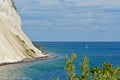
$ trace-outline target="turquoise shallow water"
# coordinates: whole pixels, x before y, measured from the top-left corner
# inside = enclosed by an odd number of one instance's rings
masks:
[[[64,65],[65,64],[64,60],[64,56],[67,55],[71,55],[72,52],[76,53],[78,57],[77,58],[75,64],[77,66],[79,66],[80,61],[82,56],[85,55],[89,58],[91,66],[101,66],[101,64],[105,61],[112,63],[115,66],[120,66],[120,42],[44,42],[38,43],[40,42],[34,42],[35,45],[41,44],[42,45],[42,49],[51,54],[57,55],[59,57],[55,58],[46,60],[44,60],[33,62],[23,63],[19,64],[15,64],[3,66],[0,67],[0,80],[51,80],[52,78],[59,77],[63,80],[65,80]],[[88,48],[87,50],[86,48],[86,43]],[[79,67],[75,67],[78,69],[79,69]]]

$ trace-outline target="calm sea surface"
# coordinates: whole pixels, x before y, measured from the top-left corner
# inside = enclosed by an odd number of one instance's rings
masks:
[[[76,69],[79,69],[79,65],[81,60],[81,57],[85,55],[89,58],[91,68],[93,66],[100,66],[101,68],[102,63],[105,62],[105,61],[110,63],[114,65],[112,66],[120,66],[120,42],[34,42],[35,45],[39,45],[38,44],[42,45],[42,48],[44,51],[57,56],[59,57],[52,59],[44,60],[33,62],[17,64],[8,65],[4,66],[0,66],[0,80],[51,80],[52,78],[59,77],[63,80],[65,80],[64,65],[65,64],[64,60],[64,56],[67,55],[71,55],[71,53],[76,53],[78,57],[77,58],[75,62],[76,67],[77,65]]]

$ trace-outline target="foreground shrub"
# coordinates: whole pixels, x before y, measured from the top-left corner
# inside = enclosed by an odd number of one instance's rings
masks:
[[[76,57],[76,54],[72,54],[71,57],[66,56],[65,58],[65,62],[66,62],[65,66],[66,80],[120,80],[120,67],[116,67],[116,68],[112,66],[113,65],[107,62],[104,62],[102,65],[102,67],[96,67],[90,68],[89,61],[87,57],[85,56],[82,57],[82,61],[80,65],[80,75],[76,74],[75,71],[75,65],[73,64],[75,59],[76,59],[77,55]],[[60,80],[60,78],[55,78],[57,79],[53,79],[56,80]]]

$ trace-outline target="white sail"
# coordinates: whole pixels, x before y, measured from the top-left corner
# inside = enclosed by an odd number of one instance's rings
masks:
[[[86,49],[88,49],[88,46],[86,42]]]

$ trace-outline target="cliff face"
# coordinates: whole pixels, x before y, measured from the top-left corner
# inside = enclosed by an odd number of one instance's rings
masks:
[[[15,11],[15,7],[12,0],[0,0],[0,64],[3,63],[8,63],[17,62],[22,60],[38,58],[39,57],[43,57],[47,55],[44,55],[41,51],[34,47],[30,40],[28,38],[21,29],[21,19],[16,10]]]

